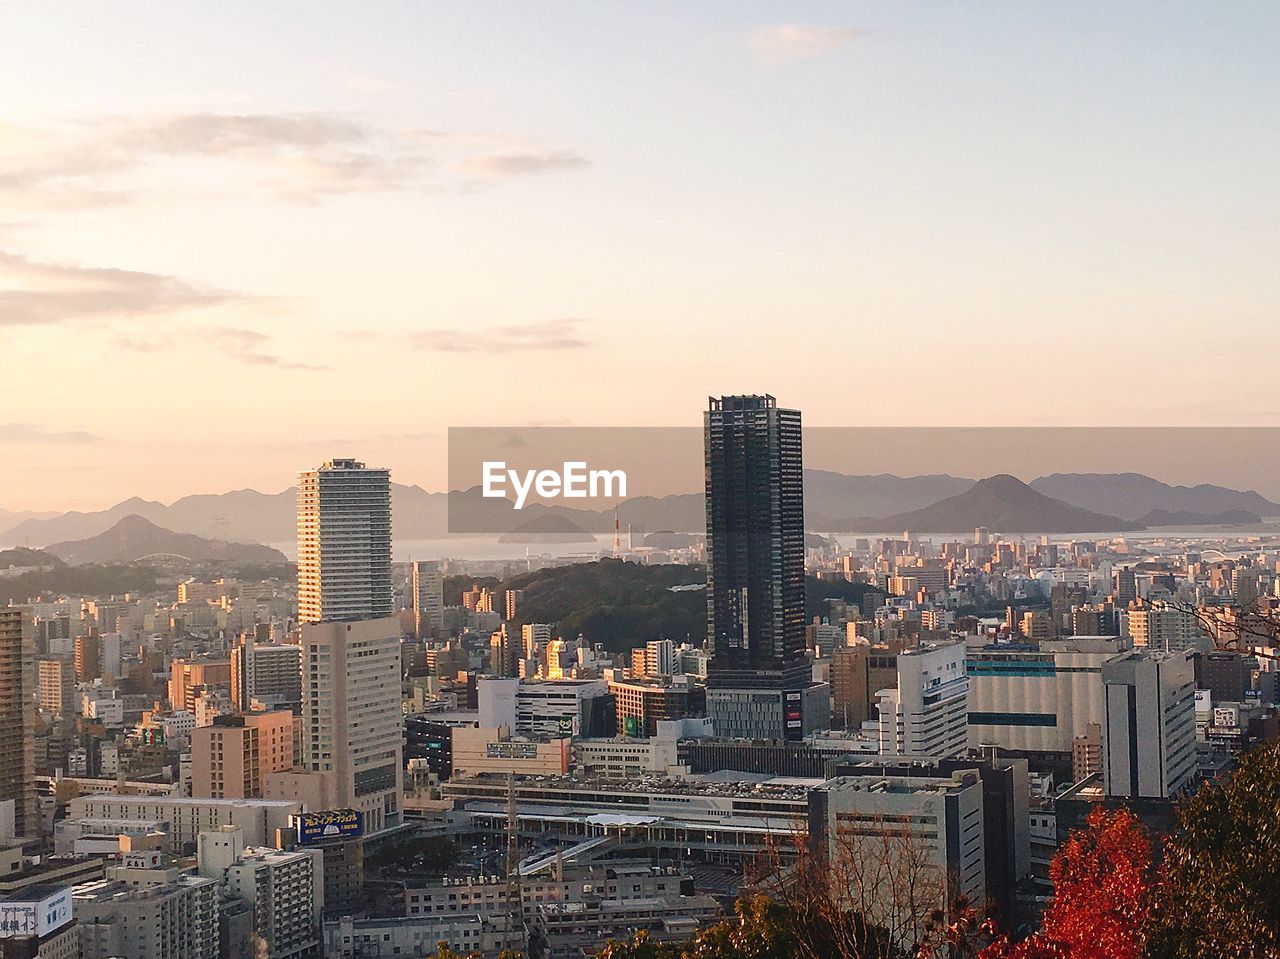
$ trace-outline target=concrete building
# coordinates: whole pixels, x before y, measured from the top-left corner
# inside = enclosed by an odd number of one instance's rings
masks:
[[[231,652],[231,701],[236,710],[243,712],[251,711],[255,701],[271,706],[291,706],[301,702],[301,646],[287,644],[259,644],[252,633],[244,633]]]
[[[965,670],[965,646],[959,643],[939,646],[930,645],[905,650],[897,655],[898,686],[878,692],[878,730],[881,752],[888,755],[949,757],[964,754],[968,745],[968,705],[969,683]]]
[[[191,732],[192,781],[191,794],[197,798],[233,799],[259,798],[263,796],[264,780],[267,775],[291,770],[293,766],[293,715],[287,710],[216,716],[210,725],[195,728]]]
[[[1177,796],[1193,779],[1196,769],[1193,653],[1135,650],[1104,664],[1102,676],[1106,689],[1103,756],[1104,788],[1108,796],[1135,799],[1164,799]]]
[[[204,799],[175,796],[118,795],[113,792],[76,796],[68,805],[68,819],[112,820],[138,824],[169,823],[169,847],[176,852],[194,848],[200,832],[224,826],[240,827],[247,845],[270,845],[274,844],[276,829],[288,829],[290,817],[304,811],[299,802],[262,799]]]
[[[267,945],[269,959],[300,959],[314,954],[318,944],[321,905],[324,901],[322,855],[318,849],[286,850],[244,846],[242,832],[234,826],[200,833],[198,849],[198,873],[220,883],[228,893],[254,906],[254,931]]]
[[[965,658],[970,689],[968,722],[970,748],[994,744],[1006,750],[1021,753],[1052,753],[1070,755],[1078,738],[1086,735],[1090,725],[1104,722],[1105,698],[1102,676],[1103,664],[1122,655],[1128,648],[1128,641],[1115,637],[1074,637],[1040,643],[1038,647],[1020,646],[985,646],[969,649]]]
[[[307,623],[302,628],[303,670],[301,771],[267,776],[263,786],[268,797],[302,799],[313,811],[350,808],[361,813],[365,836],[398,826],[401,820],[403,725],[400,704],[400,639],[397,619],[388,618],[347,622]]]
[[[1173,652],[1196,648],[1203,635],[1203,631],[1193,612],[1186,608],[1144,603],[1128,609],[1127,623],[1134,647]]]
[[[452,769],[455,776],[512,773],[518,775],[560,776],[568,773],[571,761],[571,740],[569,736],[537,740],[510,737],[505,728],[477,728],[461,727],[452,730]]]
[[[490,728],[505,726],[518,735],[531,736],[584,735],[608,735],[615,730],[611,711],[607,716],[605,706],[608,699],[608,681],[601,679],[568,679],[539,681],[533,680],[482,678],[477,683],[479,725]]]
[[[391,515],[389,470],[369,468],[354,459],[335,459],[299,476],[298,505],[298,589],[299,621],[305,624],[386,619],[394,614],[391,574]]]
[[[430,561],[419,561],[412,564],[410,595],[414,617],[415,633],[420,638],[428,638],[434,635],[435,631],[442,630],[444,626],[443,575],[438,562]]]
[[[38,662],[38,704],[41,712],[62,716],[73,716],[79,712],[80,701],[75,688],[75,674],[73,661],[65,657],[42,657]]]
[[[703,715],[705,711],[705,689],[689,681],[673,682],[669,675],[665,678],[614,679],[609,682],[608,688],[615,700],[616,728],[618,736],[647,737],[655,735],[659,722]]]
[[[347,915],[325,923],[323,937],[325,959],[369,959],[386,956],[424,956],[433,954],[439,943],[444,942],[459,955],[495,955],[509,942],[509,935],[502,921],[473,914],[454,914],[450,915],[357,919]]]
[[[13,828],[17,836],[35,835],[39,833],[35,791],[34,738],[35,669],[34,664],[35,651],[30,618],[22,609],[0,607],[0,803],[13,802]]]
[[[229,659],[198,658],[189,660],[177,659],[171,661],[168,693],[171,707],[176,710],[185,710],[194,713],[195,701],[201,693],[207,690],[218,689],[230,692],[231,670]]]
[[[713,721],[717,736],[723,738],[800,740],[829,726],[831,709],[830,687],[828,683],[789,681],[784,688],[708,685],[706,693],[706,712]]]
[[[34,884],[18,893],[0,896],[0,958],[5,959],[80,959],[79,932],[72,915],[72,887],[56,884]]]
[[[849,907],[889,931],[899,943],[917,943],[931,914],[963,895],[971,902],[984,902],[985,892],[983,789],[977,772],[966,770],[934,778],[875,774],[839,777],[826,782],[809,793],[809,838],[814,849],[827,856],[833,870],[849,888]]]
[[[112,959],[123,956],[133,959],[215,959],[218,955],[218,885],[213,879],[181,873],[178,869],[135,869],[120,867],[109,869],[107,878],[74,887],[73,911],[79,927],[82,959]]]

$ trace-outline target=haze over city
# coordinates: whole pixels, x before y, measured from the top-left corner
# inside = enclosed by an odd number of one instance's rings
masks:
[[[443,488],[446,427],[477,424],[686,425],[706,394],[765,383],[817,425],[1279,425],[1267,351],[1254,349],[1277,311],[1275,126],[1278,13],[1272,4],[1147,3],[1030,8],[824,3],[645,6],[242,4],[202,7],[0,4],[0,90],[0,343],[7,357],[0,441],[11,460],[4,488],[7,509],[98,509],[131,495],[162,500],[235,488],[284,489],[302,464],[346,450],[392,468],[398,481]]]

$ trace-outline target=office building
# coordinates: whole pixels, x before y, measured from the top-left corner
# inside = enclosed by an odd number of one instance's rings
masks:
[[[288,710],[222,715],[215,717],[210,725],[196,727],[191,731],[190,740],[192,772],[191,795],[196,798],[237,799],[262,797],[265,776],[293,768],[293,716]]]
[[[966,657],[970,691],[969,714],[969,746],[995,745],[1015,753],[1056,753],[1063,757],[1073,754],[1076,738],[1086,735],[1090,725],[1104,722],[1105,694],[1102,679],[1103,664],[1128,650],[1128,642],[1118,637],[1078,637],[1042,642],[1036,647],[1016,645],[991,645],[969,649]]]
[[[637,737],[649,737],[656,734],[659,722],[703,715],[705,711],[705,691],[701,686],[688,682],[673,682],[669,679],[638,679],[610,681],[608,689],[615,699],[616,729],[618,736]]]
[[[899,756],[927,756],[944,758],[963,754],[968,748],[968,707],[969,683],[965,668],[965,648],[962,643],[943,645],[930,645],[904,650],[897,655],[897,687],[878,691],[878,733],[881,754]]]
[[[50,883],[35,883],[16,893],[0,896],[0,959],[80,959],[79,932],[72,915],[72,888],[66,885]]]
[[[1193,779],[1196,769],[1193,653],[1135,650],[1105,663],[1101,669],[1106,698],[1103,752],[1104,788],[1108,796],[1136,799],[1165,799],[1177,796]]]
[[[316,469],[300,474],[298,497],[298,592],[299,618],[301,623],[348,622],[388,618],[394,614],[391,575],[391,515],[389,470],[368,468],[354,459],[333,459]]]
[[[709,666],[707,708],[720,736],[800,739],[807,729],[822,728],[829,722],[829,694],[807,692],[813,681],[805,655],[803,471],[800,412],[779,408],[771,395],[711,397],[704,419],[708,640],[713,655]]]
[[[217,690],[229,693],[231,686],[231,667],[229,659],[216,659],[200,657],[191,659],[175,659],[170,663],[169,701],[173,709],[194,712],[196,699],[205,692]]]
[[[95,629],[89,633],[76,636],[74,643],[74,659],[77,682],[86,683],[102,677],[102,644],[101,637]]]
[[[886,930],[899,944],[918,942],[933,912],[947,909],[959,896],[976,903],[986,900],[985,843],[982,782],[975,770],[959,770],[948,776],[899,776],[874,772],[831,779],[809,792],[809,837],[812,848],[827,857],[835,874],[849,877],[849,908]]]
[[[301,649],[298,645],[278,644],[259,644],[251,631],[242,634],[237,645],[231,650],[230,663],[231,684],[230,699],[236,710],[245,712],[253,710],[255,701],[268,706],[292,706],[301,703]]]
[[[420,638],[429,638],[444,627],[443,574],[437,562],[419,561],[412,564],[410,594],[414,618],[415,634]]]
[[[13,825],[17,836],[35,835],[39,833],[35,791],[34,718],[35,689],[34,646],[30,618],[22,609],[0,607],[0,803],[13,802]]]
[[[312,810],[354,809],[361,813],[366,836],[399,825],[401,812],[403,728],[400,701],[400,643],[397,619],[388,618],[346,622],[305,623],[301,630],[303,664],[301,777],[291,774],[268,777],[267,795],[305,799]]]
[[[1216,651],[1197,655],[1194,662],[1197,688],[1208,691],[1213,703],[1243,703],[1248,699],[1252,686],[1253,673],[1257,668],[1257,662],[1253,657],[1238,652]]]
[[[121,795],[113,793],[79,795],[69,802],[67,819],[72,820],[93,820],[145,827],[155,823],[168,823],[168,844],[170,852],[181,853],[194,849],[199,832],[227,825],[239,827],[248,845],[272,845],[278,830],[290,828],[290,818],[302,812],[301,802],[260,799],[218,799],[192,798],[170,795]]]
[[[609,736],[615,733],[614,699],[609,695],[608,681],[601,679],[568,679],[540,681],[505,678],[480,678],[477,684],[479,726],[490,728],[504,727],[521,736]]]
[[[132,959],[215,959],[218,954],[218,885],[213,879],[181,873],[177,868],[136,870],[125,867],[108,868],[108,878],[74,886],[72,908],[79,929],[82,959],[112,959],[123,956]]]

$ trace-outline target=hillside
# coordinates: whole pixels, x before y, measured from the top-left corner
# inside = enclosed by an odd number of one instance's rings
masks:
[[[1241,491],[1208,484],[1193,486],[1173,486],[1138,473],[1101,474],[1097,473],[1056,473],[1035,479],[1030,485],[1039,492],[1079,507],[1137,521],[1154,510],[1212,515],[1231,510],[1240,510],[1262,517],[1280,515],[1280,504],[1273,503],[1254,491]]]
[[[0,550],[0,570],[19,569],[37,569],[63,566],[63,562],[60,558],[48,552],[22,547],[17,547],[12,549]]]
[[[568,638],[582,634],[588,642],[601,642],[611,651],[622,651],[654,639],[667,638],[701,644],[706,634],[706,593],[700,589],[672,592],[670,587],[705,584],[705,570],[702,566],[666,565],[647,566],[607,559],[596,562],[555,567],[520,575],[495,588],[524,590],[515,625],[543,621],[559,624],[560,634]],[[827,597],[859,601],[867,586],[806,578],[806,618],[821,612]]]
[[[983,525],[994,531],[1012,534],[1050,534],[1095,533],[1143,529],[1142,525],[1083,509],[1041,494],[1013,476],[1001,474],[979,481],[967,491],[924,508],[881,518],[868,517],[845,520],[837,531],[876,533],[899,533],[907,529],[924,533],[965,533]]]
[[[86,539],[52,544],[46,550],[71,565],[127,563],[158,554],[172,554],[199,561],[223,561],[245,563],[286,563],[286,559],[279,551],[262,545],[233,543],[167,530],[138,515],[129,515],[103,533]]]

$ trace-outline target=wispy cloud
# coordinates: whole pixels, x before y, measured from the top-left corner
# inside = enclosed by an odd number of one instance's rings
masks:
[[[121,269],[88,267],[35,261],[13,253],[0,251],[0,327],[45,326],[86,319],[153,317],[248,300],[243,294],[198,285],[174,276]]]
[[[184,333],[183,342],[188,345],[197,344],[203,349],[214,350],[247,365],[269,367],[286,371],[323,372],[332,368],[280,355],[269,335],[256,330],[234,327],[216,326],[190,329]],[[116,345],[121,349],[143,353],[152,353],[171,349],[172,341],[142,338],[135,336],[123,336],[116,339]]]
[[[206,192],[266,192],[291,201],[311,203],[333,195],[370,192],[464,190],[499,180],[574,170],[589,164],[583,155],[512,134],[387,128],[353,115],[326,113],[232,114],[193,112],[161,115],[112,116],[54,127],[32,129],[0,124],[0,197],[17,205],[45,209],[88,208],[131,203],[161,191],[179,189],[188,194]]]
[[[753,31],[748,37],[748,47],[760,62],[769,65],[779,65],[795,61],[815,59],[850,42],[863,34],[862,30],[852,27],[823,27],[791,23],[765,27]]]
[[[23,422],[0,423],[0,443],[22,444],[75,445],[98,442],[101,438],[97,434],[81,430],[55,430],[35,424]]]
[[[414,349],[456,353],[479,353],[499,354],[530,351],[558,351],[584,348],[592,344],[579,334],[578,328],[584,321],[578,318],[565,318],[531,324],[459,329],[438,328],[415,331],[410,337],[410,344]]]

